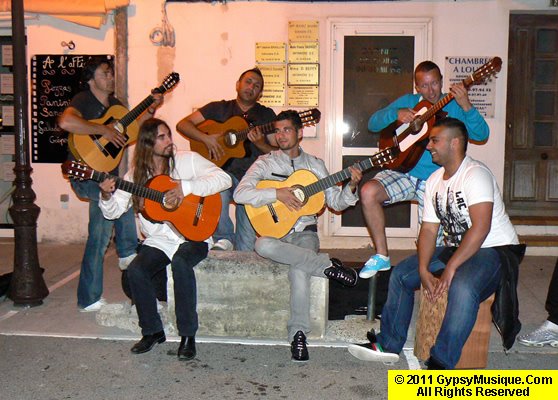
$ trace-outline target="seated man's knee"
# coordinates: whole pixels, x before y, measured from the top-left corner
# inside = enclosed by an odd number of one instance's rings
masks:
[[[128,279],[132,281],[144,275],[144,272],[141,263],[137,262],[136,263],[137,259],[134,259],[130,264],[126,270],[127,271]]]
[[[373,179],[363,184],[360,190],[360,198],[363,205],[377,204],[381,204],[388,199],[387,193],[381,184]]]
[[[391,269],[391,273],[389,281],[389,286],[398,286],[412,290],[414,290],[420,287],[420,277],[418,271],[418,259],[416,255],[414,255],[402,261],[398,265]]]
[[[467,280],[460,280],[453,278],[450,288],[448,292],[448,302],[452,301],[462,305],[475,301],[475,295],[473,290],[471,286]]]
[[[273,252],[274,243],[277,239],[272,238],[268,237],[259,237],[256,241],[254,247],[255,252],[259,255],[265,258],[270,258],[270,255],[274,253]]]

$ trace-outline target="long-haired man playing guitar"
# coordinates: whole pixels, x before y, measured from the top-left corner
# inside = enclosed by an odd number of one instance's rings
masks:
[[[162,323],[157,311],[156,293],[152,277],[164,269],[170,262],[173,274],[177,325],[178,332],[182,339],[178,349],[178,358],[182,360],[191,360],[196,356],[195,337],[198,326],[196,281],[194,267],[208,255],[208,242],[189,241],[179,234],[168,223],[155,223],[139,214],[140,227],[145,239],[140,248],[136,257],[128,267],[128,277],[133,301],[136,306],[143,338],[130,349],[133,354],[140,354],[151,350],[155,344],[166,341]],[[223,170],[194,152],[181,152],[176,154],[170,130],[166,123],[158,119],[149,119],[141,126],[133,160],[133,169],[126,174],[125,179],[144,186],[150,178],[163,174],[168,175],[177,182],[177,186],[165,193],[165,204],[178,206],[186,195],[192,194],[202,197],[217,193],[230,187],[231,179]],[[115,179],[108,178],[99,184],[102,195],[99,205],[104,216],[109,219],[119,218],[122,214],[133,208],[138,213],[142,207],[142,199],[116,188]]]

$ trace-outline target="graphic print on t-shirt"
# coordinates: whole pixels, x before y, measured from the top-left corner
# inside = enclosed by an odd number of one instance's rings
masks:
[[[449,247],[457,247],[461,242],[464,235],[470,227],[470,219],[468,213],[468,208],[461,191],[455,192],[449,186],[445,195],[436,191],[435,200],[435,208],[436,214],[440,221],[443,230],[445,245]]]

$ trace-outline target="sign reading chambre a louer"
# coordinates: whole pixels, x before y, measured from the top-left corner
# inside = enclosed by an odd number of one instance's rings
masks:
[[[488,56],[451,56],[446,58],[444,77],[444,82],[445,92],[448,92],[451,85],[455,83],[461,82],[471,76],[477,70],[490,61],[494,57]],[[479,83],[470,86],[468,91],[470,101],[479,111],[485,118],[494,118],[495,90],[495,77],[491,76]]]

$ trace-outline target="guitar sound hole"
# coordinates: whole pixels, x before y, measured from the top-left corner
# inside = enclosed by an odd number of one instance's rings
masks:
[[[172,211],[176,209],[178,205],[177,202],[177,201],[170,203],[172,202],[167,201],[166,196],[163,198],[163,202],[162,205],[164,209],[168,211]]]
[[[236,133],[232,132],[227,132],[225,135],[224,141],[227,146],[230,147],[234,147],[237,145],[238,141],[238,139]]]
[[[293,193],[297,198],[297,199],[303,203],[305,203],[306,199],[306,197],[302,189],[298,188],[294,190]]]

